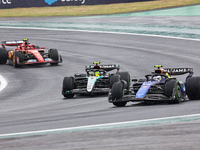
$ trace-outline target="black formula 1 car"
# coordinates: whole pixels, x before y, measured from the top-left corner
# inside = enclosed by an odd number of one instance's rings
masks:
[[[110,65],[100,65],[100,62],[94,62],[93,65],[88,65],[85,67],[86,73],[87,74],[76,74],[73,76],[69,77],[65,77],[63,80],[62,95],[67,98],[73,98],[75,94],[89,94],[108,93],[109,89],[112,87],[113,83],[119,81],[120,79],[126,81],[129,87],[130,81],[130,76],[128,72],[119,72],[120,67],[119,66],[119,65],[112,64]],[[113,70],[117,72],[112,72]]]
[[[153,73],[145,75],[145,79],[133,79],[132,81],[134,82],[132,86],[128,91],[126,85],[127,87],[126,81],[120,81],[113,84],[112,88],[109,92],[108,97],[108,101],[114,105],[118,107],[122,107],[126,105],[128,101],[136,102],[140,102],[140,101],[144,102],[167,101],[170,103],[178,103],[182,100],[186,100],[186,95],[190,100],[199,99],[200,99],[200,77],[192,77],[193,75],[193,68],[160,68],[164,66],[160,65],[157,65],[156,68]],[[183,81],[179,81],[175,78],[171,76],[174,75],[172,76],[178,75],[182,75],[186,74],[187,73],[189,74],[184,82]]]
[[[57,65],[57,64],[62,62],[62,58],[60,54],[59,56],[57,49],[49,49],[47,54],[45,51],[45,48],[43,47],[36,46],[32,44],[28,43],[28,39],[24,39],[21,41],[3,41],[1,45],[2,45],[2,48],[0,48],[0,64],[6,64],[8,60],[8,63],[13,65],[15,67],[19,67],[24,65],[37,64],[44,64],[49,63],[52,65]],[[12,50],[7,50],[6,47],[9,46],[13,46],[17,47]]]

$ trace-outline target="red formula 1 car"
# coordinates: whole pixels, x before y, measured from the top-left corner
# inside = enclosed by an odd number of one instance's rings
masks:
[[[62,62],[62,58],[60,54],[59,56],[57,49],[49,49],[47,54],[46,52],[45,54],[45,48],[43,47],[36,46],[32,44],[28,43],[28,39],[25,39],[21,41],[13,41],[7,42],[9,41],[3,41],[1,45],[2,45],[2,48],[0,48],[0,64],[6,64],[8,60],[8,63],[13,65],[15,67],[19,67],[24,65],[35,64],[44,64],[49,63],[52,65],[57,65],[57,64]],[[8,50],[7,51],[6,46],[15,46],[17,47],[13,50]]]

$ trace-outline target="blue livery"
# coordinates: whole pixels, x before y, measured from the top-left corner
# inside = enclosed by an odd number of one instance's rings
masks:
[[[157,84],[161,82],[157,81],[146,81],[148,82],[144,82],[136,94],[135,98],[144,98],[151,86]]]
[[[170,103],[179,103],[184,100],[188,98],[191,99],[200,99],[200,95],[199,93],[195,91],[200,91],[200,77],[193,77],[194,71],[193,73],[193,68],[161,68],[164,66],[160,65],[155,65],[156,69],[150,74],[145,75],[145,79],[135,79],[131,80],[133,81],[132,87],[126,88],[126,82],[122,80],[113,84],[112,88],[109,93],[108,97],[108,101],[114,105],[118,107],[120,107],[125,106],[127,102],[132,101],[132,102],[136,101],[143,102],[150,102],[167,101]],[[187,72],[188,74],[185,79],[185,81],[181,81],[177,80],[178,79],[172,76],[182,75],[186,74]]]

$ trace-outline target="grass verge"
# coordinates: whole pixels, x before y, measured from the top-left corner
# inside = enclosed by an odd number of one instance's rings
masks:
[[[33,17],[62,16],[80,16],[97,15],[110,14],[114,14],[132,12],[150,10],[166,8],[183,6],[196,4],[200,4],[200,0],[157,0],[155,1],[142,2],[128,3],[119,4],[101,5],[94,5],[90,6],[86,5],[78,6],[71,6],[51,7],[41,7],[35,8],[37,7],[29,8],[23,8],[5,9],[1,9],[0,12],[0,17]]]

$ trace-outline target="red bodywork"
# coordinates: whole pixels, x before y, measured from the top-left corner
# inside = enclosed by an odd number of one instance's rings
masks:
[[[5,46],[17,46],[14,50],[8,51],[8,59],[10,63],[15,63],[16,60],[17,62],[17,64],[21,65],[32,64],[36,64],[53,63],[59,63],[63,61],[55,61],[50,58],[49,59],[48,53],[45,53],[45,47],[43,47],[39,48],[32,44],[30,44],[25,41],[13,41],[11,42],[4,42],[2,45],[3,48],[5,48]],[[27,56],[29,57],[25,60],[27,61],[20,62],[18,57],[15,60],[14,56],[14,52],[17,51],[21,51],[23,53],[24,57]],[[42,54],[44,55],[41,55]],[[33,58],[35,59],[32,59]]]

